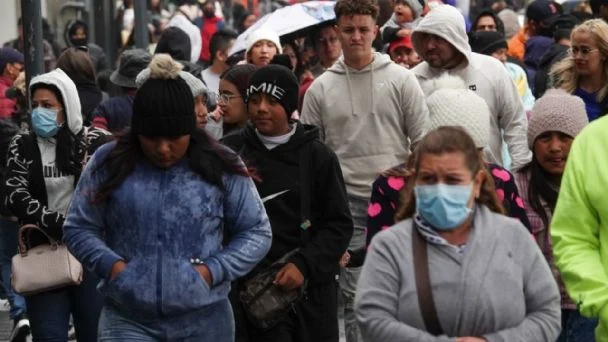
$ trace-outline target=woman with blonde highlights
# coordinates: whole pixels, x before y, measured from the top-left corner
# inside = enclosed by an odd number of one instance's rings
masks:
[[[608,24],[601,19],[593,19],[576,26],[573,30],[571,36],[571,47],[569,51],[569,56],[554,66],[551,71],[551,77],[556,88],[564,89],[569,93],[580,97],[585,103],[587,114],[590,122],[594,120],[608,112],[608,64],[605,59],[608,54]]]

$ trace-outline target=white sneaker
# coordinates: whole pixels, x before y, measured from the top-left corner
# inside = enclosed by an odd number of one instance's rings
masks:
[[[71,340],[76,340],[75,330],[74,326],[71,326],[68,332],[68,340],[73,341]]]
[[[10,342],[26,342],[26,338],[30,333],[30,324],[28,319],[23,318],[16,322],[15,326],[14,326],[10,336],[9,339]]]

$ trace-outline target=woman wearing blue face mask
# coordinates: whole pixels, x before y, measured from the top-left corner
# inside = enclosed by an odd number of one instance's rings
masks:
[[[443,341],[472,342],[495,341],[555,341],[560,329],[560,295],[546,261],[527,230],[519,221],[505,217],[490,177],[471,137],[461,128],[446,126],[432,131],[418,144],[413,163],[415,172],[411,186],[405,190],[404,205],[397,213],[398,224],[377,234],[371,242],[358,285],[356,301],[356,316],[365,341]]]
[[[108,133],[98,129],[88,129],[83,126],[83,120],[76,86],[62,70],[58,69],[33,78],[30,85],[32,108],[31,118],[32,132],[18,135],[11,142],[8,153],[5,199],[10,212],[19,219],[20,224],[35,224],[56,241],[61,241],[63,237],[62,225],[77,181],[88,156],[108,138]],[[27,314],[31,328],[33,341],[68,341],[69,317],[73,315],[77,339],[84,341],[95,341],[97,337],[97,323],[101,306],[101,300],[95,288],[98,279],[92,274],[85,271],[83,283],[78,286],[71,286],[26,297]],[[31,232],[30,241],[32,247],[49,242],[42,233]]]

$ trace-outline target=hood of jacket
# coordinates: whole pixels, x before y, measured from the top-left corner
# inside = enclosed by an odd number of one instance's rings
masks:
[[[468,36],[466,30],[465,20],[462,14],[454,7],[447,5],[440,5],[429,12],[418,24],[413,31],[412,36],[412,43],[414,48],[418,55],[423,56],[422,41],[422,33],[437,35],[447,41],[454,46],[457,50],[463,54],[469,63],[471,62],[471,49],[468,40]]]
[[[490,16],[494,19],[496,26],[496,30],[500,33],[504,35],[505,35],[505,29],[503,21],[498,16],[493,10],[489,9],[484,9],[477,15],[471,24],[471,32],[474,32],[476,28],[478,22],[480,18],[486,16]]]
[[[84,31],[87,38],[87,43],[88,45],[89,31],[88,26],[86,22],[81,20],[74,20],[68,22],[64,31],[64,39],[67,46],[71,46],[76,45],[71,41],[71,36],[77,32],[75,31],[79,28],[83,28]]]
[[[568,51],[568,46],[556,43],[551,46],[551,48],[541,57],[539,64],[539,68],[543,68],[549,66],[558,60],[567,55]]]
[[[358,110],[353,106],[354,101],[353,97],[355,96],[353,90],[354,87],[368,87],[371,99],[371,106],[372,110],[375,110],[375,103],[377,99],[375,99],[373,89],[375,80],[381,80],[381,77],[374,74],[382,72],[393,63],[389,56],[378,52],[374,52],[372,63],[360,70],[353,69],[345,64],[343,55],[327,70],[327,72],[346,76],[349,98],[351,105],[351,114],[356,115]],[[355,83],[352,79],[355,75],[360,76],[365,74],[364,78],[368,78],[370,80],[361,82],[361,78]]]
[[[526,41],[525,46],[524,64],[528,67],[537,68],[542,58],[552,46],[555,43],[553,39],[547,37],[541,36],[532,36]]]
[[[36,76],[30,81],[30,93],[33,86],[37,84],[45,84],[55,86],[60,92],[65,106],[64,110],[68,127],[73,134],[78,134],[83,128],[83,120],[78,92],[76,86],[63,70],[57,68],[50,72]]]

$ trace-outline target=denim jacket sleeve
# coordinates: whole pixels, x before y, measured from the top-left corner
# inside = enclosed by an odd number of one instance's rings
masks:
[[[64,225],[64,240],[69,250],[85,267],[104,279],[109,278],[112,265],[123,258],[107,246],[103,239],[105,204],[93,204],[92,200],[95,193],[102,181],[101,171],[98,166],[104,156],[103,151],[108,151],[113,144],[107,144],[94,154],[84,170],[73,195]]]
[[[203,261],[209,269],[213,279],[212,287],[225,281],[231,281],[246,274],[260,261],[264,258],[271,246],[272,235],[269,221],[261,199],[251,179],[247,177],[227,174],[224,178],[225,189],[224,212],[224,234],[230,236],[229,240],[221,251]]]

